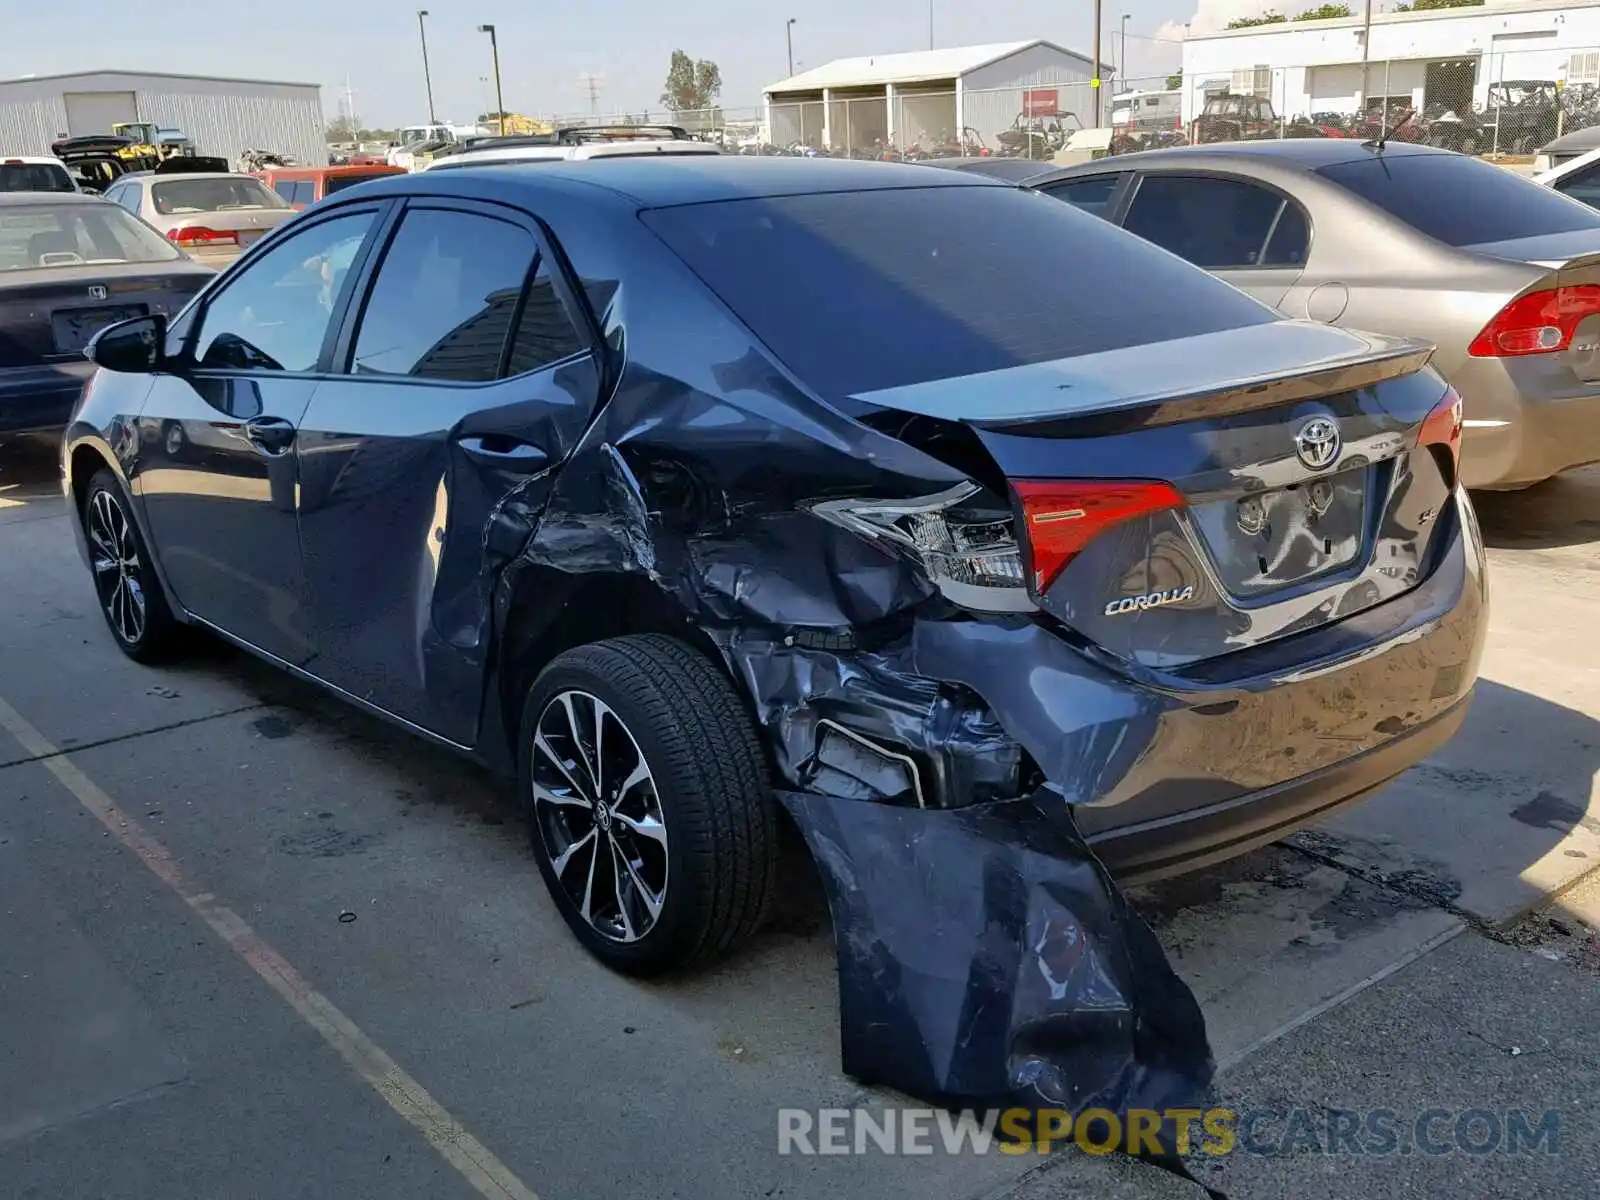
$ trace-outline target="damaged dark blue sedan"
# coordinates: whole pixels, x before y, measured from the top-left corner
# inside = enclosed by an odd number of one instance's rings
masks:
[[[171,322],[149,315],[103,330],[89,352],[97,366],[64,439],[65,484],[111,636],[141,662],[171,652],[185,626],[202,626],[385,717],[518,776],[544,881],[575,934],[611,967],[644,974],[712,957],[758,928],[773,892],[781,813],[794,814],[840,898],[871,896],[896,848],[924,855],[923,830],[957,830],[970,862],[930,855],[893,887],[910,913],[980,902],[952,894],[988,845],[1007,846],[994,814],[1030,806],[1007,868],[1077,856],[1104,898],[1112,882],[1182,870],[1257,846],[1370,791],[1442,745],[1464,719],[1487,620],[1481,540],[1457,476],[1461,409],[1420,344],[1288,320],[1184,262],[1073,207],[984,178],[874,162],[665,156],[418,173],[347,190],[259,245]],[[1017,905],[1016,936],[1034,947],[1030,901],[975,877],[983,905]],[[851,814],[871,812],[878,841],[855,847]]]

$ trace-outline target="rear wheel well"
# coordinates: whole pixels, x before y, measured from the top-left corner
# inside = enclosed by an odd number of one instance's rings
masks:
[[[718,670],[728,673],[722,653],[704,630],[690,621],[679,606],[652,583],[632,574],[601,574],[583,577],[567,589],[554,619],[544,617],[552,589],[550,577],[524,583],[508,608],[499,660],[499,691],[508,746],[516,747],[522,703],[539,672],[559,654],[578,646],[620,636],[655,633],[676,637],[701,651]],[[744,687],[734,679],[736,689],[749,706]],[[523,614],[545,619],[524,620]]]
[[[71,453],[70,464],[74,507],[81,520],[91,480],[99,470],[114,466],[104,455],[90,445],[80,445]]]

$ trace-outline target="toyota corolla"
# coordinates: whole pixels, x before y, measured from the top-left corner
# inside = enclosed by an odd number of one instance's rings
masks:
[[[212,631],[364,708],[516,776],[545,883],[577,937],[612,967],[644,974],[712,956],[758,927],[773,889],[781,793],[934,813],[1032,797],[1125,879],[1180,871],[1264,843],[1371,791],[1441,745],[1464,719],[1487,620],[1482,545],[1458,476],[1462,411],[1420,343],[1292,320],[1147,242],[1048,197],[961,173],[846,161],[664,156],[416,173],[351,188],[268,238],[171,323],[153,313],[102,331],[89,352],[98,367],[64,439],[65,486],[111,637],[141,662],[173,651],[186,625]]]

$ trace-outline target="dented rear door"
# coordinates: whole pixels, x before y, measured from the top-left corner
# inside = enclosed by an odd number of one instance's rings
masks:
[[[345,373],[321,385],[305,417],[299,442],[300,522],[316,647],[312,673],[360,699],[461,745],[475,742],[487,648],[492,579],[520,547],[545,503],[553,474],[591,418],[599,399],[601,370],[570,290],[548,266],[542,232],[535,223],[504,208],[432,202],[409,205],[394,229],[335,355]]]

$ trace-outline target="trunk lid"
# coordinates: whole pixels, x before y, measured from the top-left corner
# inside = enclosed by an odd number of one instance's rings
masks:
[[[1418,442],[1425,421],[1447,390],[1426,366],[1432,347],[1413,341],[1359,334],[1311,322],[1280,322],[860,395],[861,402],[967,426],[1008,481],[1086,481],[1116,485],[1149,480],[1172,485],[1183,503],[1134,516],[1092,538],[1038,597],[1043,607],[1079,633],[1121,658],[1150,667],[1177,668],[1332,622],[1382,603],[1416,586],[1432,568],[1433,536],[1454,484],[1448,464]]]
[[[114,264],[6,272],[0,279],[0,369],[82,360],[83,347],[98,329],[119,320],[152,313],[175,315],[214,273],[182,260],[170,264]]]

